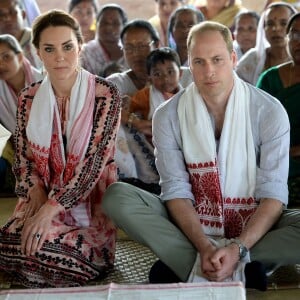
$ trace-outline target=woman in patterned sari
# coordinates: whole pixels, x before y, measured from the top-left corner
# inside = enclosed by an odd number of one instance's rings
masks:
[[[266,91],[281,101],[287,112],[290,120],[291,131],[290,146],[291,144],[290,155],[289,182],[289,205],[300,205],[300,104],[299,100],[300,90],[300,13],[298,13],[291,17],[287,26],[288,48],[292,61],[272,68],[264,72],[259,78],[257,86]]]
[[[42,79],[43,77],[38,70],[34,68],[24,54],[20,44],[15,37],[9,34],[1,34],[0,37],[0,112],[0,121],[6,129],[13,133],[14,133],[16,125],[16,116],[18,96],[20,91],[31,83]],[[11,138],[6,145],[6,146],[0,159],[0,192],[7,194],[7,193],[11,194],[13,192],[15,184],[14,177],[12,173],[12,166],[14,158],[14,150],[13,139]]]
[[[29,287],[60,287],[81,285],[96,277],[103,276],[113,266],[115,249],[115,229],[111,222],[102,211],[101,206],[102,196],[108,186],[116,180],[116,169],[114,159],[115,138],[120,119],[120,96],[115,86],[78,67],[82,38],[78,24],[74,18],[62,11],[52,10],[38,17],[33,26],[33,43],[48,73],[42,82],[34,83],[20,93],[17,114],[17,127],[15,135],[16,147],[16,161],[14,167],[17,182],[16,190],[19,200],[12,216],[0,230],[0,269],[12,274],[19,283]]]

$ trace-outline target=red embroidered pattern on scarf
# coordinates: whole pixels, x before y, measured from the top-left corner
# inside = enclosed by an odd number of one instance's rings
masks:
[[[72,154],[70,154],[67,156],[67,160],[64,173],[64,183],[66,183],[73,177],[75,168],[78,164],[79,158],[80,157]]]
[[[220,188],[219,175],[216,163],[212,162],[200,163],[186,164],[190,174],[190,180],[192,187],[192,191],[195,198],[195,208],[199,216],[199,220],[203,227],[205,233],[213,235],[221,235],[227,238],[231,238],[239,236],[244,227],[247,223],[250,217],[255,211],[257,205],[254,198],[250,198],[246,199],[242,198],[229,198],[223,199]]]
[[[41,177],[48,178],[49,178],[50,172],[49,174],[48,162],[49,152],[49,148],[44,147],[40,147],[39,145],[32,143],[29,141],[30,148],[31,148],[35,163],[37,167],[36,169],[38,170],[41,176]]]

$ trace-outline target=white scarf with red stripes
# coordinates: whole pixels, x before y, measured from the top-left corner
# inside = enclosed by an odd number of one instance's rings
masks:
[[[62,187],[72,178],[75,169],[79,161],[83,160],[89,143],[93,122],[93,113],[95,98],[95,76],[82,69],[78,74],[74,85],[71,91],[68,122],[66,130],[66,154],[64,147],[61,128],[61,122],[58,108],[55,96],[50,80],[47,75],[41,84],[34,97],[27,126],[26,131],[30,146],[34,156],[39,173],[43,179],[46,187],[49,188],[51,184],[58,187]],[[77,222],[77,225],[88,226],[89,218],[87,214],[87,210],[86,203],[81,203],[72,209],[72,215]],[[60,181],[55,183],[51,182],[49,161],[50,147],[53,139],[57,144],[53,152],[56,170],[60,175]]]
[[[178,113],[182,138],[183,152],[187,168],[189,172],[192,189],[195,199],[195,207],[206,235],[230,238],[236,237],[240,234],[257,205],[254,196],[256,181],[256,158],[250,116],[249,105],[251,101],[249,87],[234,74],[234,86],[228,101],[218,151],[211,118],[204,101],[199,93],[195,84],[191,84],[180,98],[178,106]]]

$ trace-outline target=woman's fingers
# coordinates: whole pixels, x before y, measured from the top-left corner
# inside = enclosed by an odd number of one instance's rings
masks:
[[[33,222],[32,218],[30,218],[25,221],[23,229],[21,235],[21,249],[23,254],[27,256],[32,255],[34,255],[36,251],[40,248],[41,248],[41,243],[44,239],[43,235],[42,230],[39,226],[35,226],[31,223]]]
[[[30,255],[34,255],[36,251],[38,251],[42,244],[42,240],[43,234],[39,232],[36,233],[32,235],[32,240],[30,252]]]

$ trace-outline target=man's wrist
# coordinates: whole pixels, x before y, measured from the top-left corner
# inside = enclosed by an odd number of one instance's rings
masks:
[[[241,260],[247,255],[249,251],[247,247],[239,240],[241,239],[235,238],[230,240],[230,244],[236,244],[238,247],[238,252],[239,250],[238,256],[239,254],[239,260]]]

